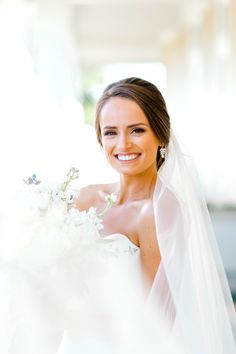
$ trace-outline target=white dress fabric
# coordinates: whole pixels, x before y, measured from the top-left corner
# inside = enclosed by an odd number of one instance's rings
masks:
[[[142,276],[140,262],[140,249],[125,236],[120,234],[113,234],[101,239],[103,251],[106,256],[89,260],[86,254],[78,264],[82,267],[75,268],[67,257],[66,264],[57,265],[55,270],[51,266],[44,269],[40,267],[35,267],[31,264],[16,264],[6,265],[7,274],[1,273],[1,296],[0,317],[1,333],[0,352],[4,354],[66,354],[81,353],[85,354],[110,353],[131,353],[137,344],[134,320],[139,321],[139,309],[142,298]],[[4,304],[2,294],[6,295]]]
[[[66,263],[57,264],[56,268],[50,267],[43,268],[26,263],[5,265],[7,272],[5,287],[1,277],[1,290],[0,322],[1,330],[0,353],[9,354],[109,354],[131,354],[156,353],[157,345],[162,354],[178,354],[178,345],[171,333],[166,330],[163,324],[146,304],[147,295],[144,291],[140,257],[140,249],[135,245],[124,235],[118,233],[107,236],[101,240],[103,250],[107,257],[89,259],[85,254],[75,266],[67,256]],[[5,297],[3,304],[3,293]]]
[[[93,314],[91,314],[91,322],[86,329],[83,324],[81,329],[76,322],[73,327],[69,328],[64,332],[62,341],[57,354],[75,354],[79,353],[90,354],[100,354],[123,353],[128,348],[129,343],[123,338],[127,336],[118,332],[115,339],[115,330],[114,326],[118,326],[117,330],[121,331],[123,325],[127,327],[125,330],[129,331],[127,322],[125,325],[126,320],[122,318],[122,313],[127,305],[129,311],[134,304],[130,303],[128,297],[129,289],[140,291],[141,295],[142,281],[142,277],[140,261],[140,249],[135,245],[124,235],[117,233],[104,237],[104,246],[107,250],[115,253],[118,258],[110,260],[106,266],[114,268],[111,270],[112,278],[116,277],[116,281],[114,285],[119,283],[119,277],[125,274],[125,278],[122,279],[122,287],[126,283],[123,289],[124,294],[127,290],[127,298],[125,302],[122,295],[122,305],[115,302],[121,295],[118,288],[112,289],[105,284],[104,292],[110,290],[110,296],[117,298],[108,300],[108,304],[104,299],[100,298]],[[93,286],[89,289],[91,297],[96,297],[102,288],[103,282],[100,281],[103,279],[98,279],[97,288]],[[98,327],[94,327],[96,321],[95,319],[98,308],[101,312],[98,318]],[[131,338],[134,333],[129,333]],[[107,329],[110,325],[110,331]]]
[[[110,271],[106,274],[105,281],[110,283],[105,285],[100,277],[96,286],[90,288],[90,294],[96,304],[91,315],[91,320],[87,328],[83,324],[81,328],[77,322],[73,323],[73,327],[69,328],[65,331],[57,354],[77,354],[81,353],[86,354],[142,354],[146,352],[152,354],[156,353],[167,354],[179,354],[183,353],[177,340],[171,332],[166,330],[163,323],[156,316],[151,307],[149,308],[146,301],[147,295],[144,291],[143,276],[141,268],[140,253],[140,249],[130,241],[128,237],[119,233],[104,237],[106,242],[105,247],[117,254],[117,259],[110,259],[107,265]],[[98,322],[96,327],[96,319],[98,309],[99,309]],[[100,297],[98,294],[102,291],[106,292]]]

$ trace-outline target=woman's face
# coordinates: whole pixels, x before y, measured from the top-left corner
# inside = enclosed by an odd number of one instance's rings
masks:
[[[133,101],[129,99],[118,97],[112,97],[106,102],[101,111],[100,116],[100,124],[102,145],[108,161],[115,170],[121,174],[132,175],[142,174],[143,173],[152,170],[156,171],[156,160],[158,147],[160,144],[156,136],[152,130],[144,113],[140,107]]]

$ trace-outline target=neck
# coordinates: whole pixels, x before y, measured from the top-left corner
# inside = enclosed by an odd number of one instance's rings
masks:
[[[122,204],[126,202],[145,199],[149,198],[152,196],[155,186],[157,178],[157,171],[152,169],[153,170],[147,171],[143,174],[132,176],[124,175],[120,175],[120,181],[118,195],[118,204]]]

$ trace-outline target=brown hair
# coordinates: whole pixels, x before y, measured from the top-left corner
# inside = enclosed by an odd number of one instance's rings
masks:
[[[162,95],[155,85],[139,78],[131,77],[111,84],[107,86],[98,102],[96,107],[95,126],[98,141],[102,146],[100,124],[99,117],[102,109],[106,102],[112,97],[123,97],[135,101],[142,110],[147,118],[150,125],[154,133],[162,145],[165,146],[169,144],[170,130],[170,119],[167,110],[165,101]],[[157,153],[157,169],[159,169],[164,160],[160,155],[160,146]]]

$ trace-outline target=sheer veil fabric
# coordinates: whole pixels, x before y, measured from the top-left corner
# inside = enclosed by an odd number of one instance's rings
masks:
[[[187,354],[235,354],[236,350],[234,334],[236,327],[236,320],[234,307],[226,277],[209,216],[206,204],[200,190],[196,174],[189,158],[182,153],[179,144],[172,132],[165,162],[159,170],[157,184],[155,188],[153,200],[157,236],[162,259],[151,290],[148,299],[150,303],[158,305],[158,316],[162,316],[171,329],[180,339],[183,352]]]

